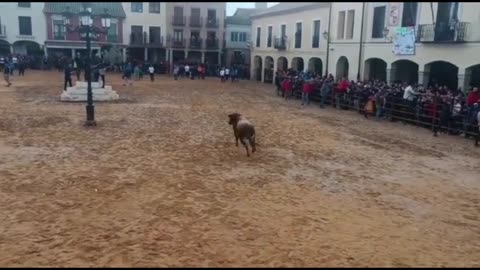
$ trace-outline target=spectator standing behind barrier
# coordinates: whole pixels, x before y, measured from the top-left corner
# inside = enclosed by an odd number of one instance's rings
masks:
[[[155,72],[153,65],[150,65],[148,69],[148,70],[150,77],[151,82],[155,81],[154,80],[154,70]]]
[[[3,72],[4,72],[4,79],[7,83],[7,87],[10,87],[11,86],[10,77],[10,71],[11,67],[9,62],[7,61],[9,60],[5,60],[5,64]]]
[[[464,118],[463,126],[465,137],[469,137],[468,136],[469,127],[473,124],[472,123],[475,118],[474,104],[480,102],[480,92],[478,88],[479,87],[474,87],[469,93],[467,97],[466,104],[466,112]]]
[[[106,70],[106,66],[104,65],[102,65],[98,70],[99,75],[102,81],[102,88],[105,88],[105,82]]]
[[[333,75],[330,74],[328,77],[329,78],[325,78],[321,88],[321,97],[320,108],[324,108],[325,102],[330,94],[333,88],[333,86],[334,80]]]
[[[223,67],[220,71],[220,76],[222,84],[225,80],[225,70]]]
[[[475,146],[477,147],[479,146],[480,134],[480,109],[478,109],[480,104],[476,103],[477,111],[476,115],[477,121],[477,135],[475,141]]]

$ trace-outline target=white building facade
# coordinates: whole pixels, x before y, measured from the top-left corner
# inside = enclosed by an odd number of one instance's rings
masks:
[[[310,58],[320,58],[324,66],[323,71],[333,74],[338,79],[345,77],[351,80],[377,78],[391,82],[398,81],[406,81],[424,84],[444,84],[451,88],[458,87],[465,89],[472,85],[480,85],[480,3],[458,2],[378,2],[374,3],[350,2],[338,2],[330,6],[325,3],[311,14],[307,11],[299,11],[292,7],[279,16],[275,12],[274,7],[267,9],[266,13],[259,13],[252,16],[253,59],[257,56],[257,64],[252,65],[258,67],[261,59],[263,65],[267,56],[276,57],[285,56],[289,61],[288,67],[295,68],[292,58],[301,57],[305,62]],[[292,47],[295,23],[315,20],[317,18],[321,19],[320,34],[320,48],[316,50],[306,47],[299,50]],[[265,45],[268,34],[267,26],[272,25],[276,34],[278,25],[287,22],[287,35],[286,50],[276,50]],[[398,48],[405,46],[400,33],[407,29],[412,29],[412,42],[405,51]],[[308,27],[312,23],[305,23],[303,38],[307,43],[312,35]],[[260,46],[255,46],[255,34],[259,26],[261,29]],[[253,77],[263,81],[265,76],[257,72]],[[311,3],[297,3],[295,4],[307,6]],[[315,7],[309,6],[312,11]],[[283,3],[276,6],[289,4]]]
[[[251,78],[259,81],[268,82],[274,82],[274,70],[286,70],[290,68],[301,71],[308,70],[314,71],[318,73],[323,73],[325,69],[327,49],[327,40],[323,37],[323,33],[328,30],[328,20],[330,3],[319,3],[309,2],[307,3],[281,3],[262,11],[258,12],[251,16],[252,24],[252,37],[251,44],[252,48],[251,59],[252,63],[251,67]]]
[[[350,79],[360,78],[364,79],[377,78],[391,82],[396,81],[407,81],[426,85],[435,83],[447,85],[451,88],[458,87],[465,89],[480,83],[480,57],[476,57],[480,51],[480,3],[458,2],[400,2],[394,3],[379,2],[375,3],[334,3],[332,10],[329,57],[333,73],[337,78],[345,75]],[[405,54],[393,53],[394,46],[399,44],[397,32],[404,27],[413,27],[415,40],[411,53]],[[349,26],[353,29],[353,37],[347,34]],[[361,26],[363,17],[363,32]],[[350,19],[353,14],[354,18]]]
[[[0,5],[0,54],[4,54],[13,53],[20,54],[35,53],[31,50],[41,50],[46,39],[46,20],[43,12],[44,2],[2,2]]]
[[[127,49],[126,54],[133,59],[137,59],[155,63],[161,61],[166,61],[168,56],[166,47],[167,19],[166,21],[167,2],[124,2],[122,3],[126,16],[123,28],[123,42]]]

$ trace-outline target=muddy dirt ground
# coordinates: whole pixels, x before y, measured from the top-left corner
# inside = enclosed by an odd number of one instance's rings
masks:
[[[174,81],[171,77],[160,76],[153,84],[146,78],[132,87],[123,86],[118,74],[107,76],[122,98],[119,102],[96,104],[97,129],[84,129],[85,105],[59,102],[63,74],[58,72],[30,72],[23,78],[14,75],[12,87],[0,86],[0,266],[15,266],[100,266],[151,266],[299,266],[397,266],[480,266],[480,149],[474,149],[472,141],[446,135],[434,138],[428,130],[395,123],[368,120],[356,113],[330,109],[321,110],[315,105],[303,109],[298,100],[286,102],[275,96],[272,86],[248,81],[221,84],[218,79]],[[257,126],[258,152],[248,159],[243,148],[236,146],[226,114],[242,112]]]

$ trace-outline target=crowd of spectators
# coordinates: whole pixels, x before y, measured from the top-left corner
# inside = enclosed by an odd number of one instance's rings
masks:
[[[461,88],[455,89],[437,83],[433,83],[426,86],[412,82],[396,82],[389,84],[380,80],[368,80],[350,81],[344,78],[335,81],[333,75],[325,76],[311,72],[297,72],[290,69],[283,72],[276,72],[275,83],[277,90],[277,94],[286,98],[297,97],[302,99],[302,105],[308,105],[311,98],[319,101],[322,109],[327,103],[340,109],[357,111],[365,117],[373,116],[377,119],[388,119],[392,121],[401,121],[405,123],[410,123],[432,129],[436,137],[438,133],[454,135],[474,136],[479,134],[480,94],[478,87],[473,87],[465,93]]]

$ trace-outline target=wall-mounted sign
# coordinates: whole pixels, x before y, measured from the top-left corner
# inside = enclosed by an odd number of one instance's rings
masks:
[[[395,29],[393,44],[394,44],[393,51],[393,53],[397,55],[414,55],[415,53],[415,27],[399,27]]]

